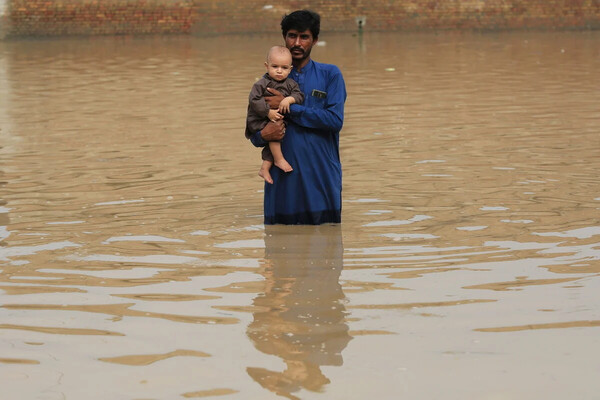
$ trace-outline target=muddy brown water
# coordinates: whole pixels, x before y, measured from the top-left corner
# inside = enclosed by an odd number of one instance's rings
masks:
[[[341,145],[344,179],[343,224],[335,226],[262,226],[262,184],[257,174],[261,155],[243,137],[247,93],[262,70],[266,48],[281,41],[278,35],[201,38],[110,38],[8,41],[0,43],[0,380],[3,396],[12,399],[168,399],[215,397],[237,399],[591,399],[598,395],[600,336],[600,32],[518,33],[491,34],[323,34],[313,58],[341,66],[349,93]]]

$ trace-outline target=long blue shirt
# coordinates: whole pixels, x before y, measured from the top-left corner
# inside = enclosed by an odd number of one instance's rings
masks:
[[[270,169],[274,184],[265,183],[264,200],[264,224],[316,224],[341,222],[341,210],[342,172],[339,151],[339,133],[343,124],[346,95],[345,84],[340,69],[334,65],[318,63],[311,60],[301,71],[292,70],[290,77],[296,81],[305,96],[304,104],[293,104],[287,118],[286,133],[282,142],[283,155],[293,168],[293,172],[285,173],[275,166]],[[267,145],[261,136],[261,132],[257,132],[250,139],[255,146],[260,147]]]

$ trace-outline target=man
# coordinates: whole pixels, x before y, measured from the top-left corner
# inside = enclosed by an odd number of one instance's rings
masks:
[[[287,47],[292,55],[293,70],[289,76],[297,82],[305,97],[304,104],[291,104],[287,127],[280,121],[276,123],[272,122],[249,138],[256,147],[265,146],[268,141],[282,140],[282,152],[293,168],[292,172],[287,173],[275,168],[271,169],[273,184],[266,183],[264,195],[264,224],[317,224],[341,222],[341,205],[342,173],[339,152],[339,133],[343,124],[346,90],[342,74],[337,66],[315,62],[311,58],[311,50],[318,40],[320,28],[320,17],[317,13],[307,10],[299,10],[285,16],[281,22],[282,33]],[[270,108],[277,108],[283,97],[278,91],[269,89],[273,96],[265,97]]]

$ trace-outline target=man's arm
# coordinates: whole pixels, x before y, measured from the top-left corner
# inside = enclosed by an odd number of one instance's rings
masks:
[[[261,130],[250,136],[250,140],[254,146],[259,147],[263,147],[270,141],[278,141],[282,140],[285,134],[285,126],[282,120],[274,122],[270,122]]]
[[[266,88],[267,91],[273,95],[268,96],[264,96],[264,99],[268,106],[272,109],[278,109],[281,101],[282,101],[284,97],[282,93],[278,90],[273,88]]]
[[[295,123],[306,128],[320,129],[330,131],[339,132],[342,128],[344,116],[344,104],[346,97],[346,92],[345,85],[342,74],[336,66],[330,72],[330,78],[326,88],[325,108],[311,108],[304,105],[295,104],[290,107],[290,115]],[[311,96],[311,92],[306,95]]]

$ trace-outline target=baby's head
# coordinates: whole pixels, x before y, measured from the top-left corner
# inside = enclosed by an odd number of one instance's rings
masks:
[[[289,50],[283,46],[274,46],[269,50],[265,64],[269,76],[277,81],[284,81],[288,76],[292,68],[292,56]]]

